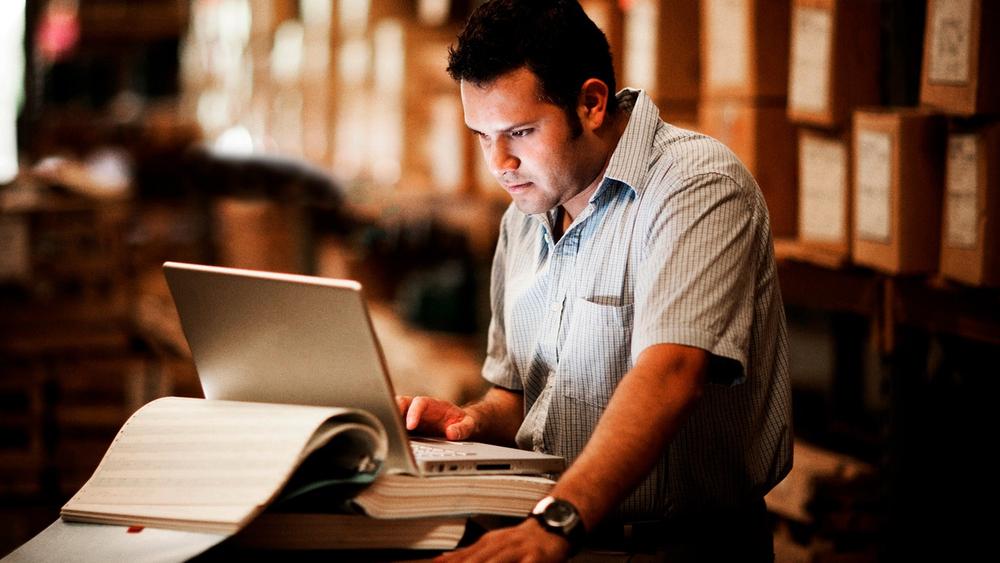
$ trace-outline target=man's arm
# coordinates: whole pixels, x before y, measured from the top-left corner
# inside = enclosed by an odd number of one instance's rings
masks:
[[[702,393],[709,353],[697,348],[671,344],[658,344],[642,352],[632,370],[621,380],[591,438],[577,459],[561,478],[551,494],[569,501],[577,507],[587,528],[592,529],[648,475],[664,450],[683,424]]]
[[[397,403],[404,418],[408,430],[439,436],[443,436],[450,440],[466,440],[470,439],[502,445],[514,445],[516,434],[523,418],[523,397],[522,393],[494,386],[479,400],[463,407],[459,407],[447,401],[421,396],[415,397],[397,396]]]
[[[587,529],[591,530],[641,482],[685,421],[702,393],[709,353],[697,348],[670,344],[658,344],[643,350],[633,368],[620,382],[592,436],[578,458],[559,480],[551,492],[552,496],[567,500],[577,507]],[[515,527],[498,530],[485,535],[480,541],[468,548],[447,554],[438,560],[470,561],[487,560],[502,553],[512,560],[532,558],[543,561],[564,559],[568,554],[569,545],[564,539],[543,530],[537,521],[529,519]]]

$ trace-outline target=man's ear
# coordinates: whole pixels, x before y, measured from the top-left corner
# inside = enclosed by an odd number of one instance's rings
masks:
[[[579,97],[578,108],[581,124],[587,129],[595,130],[603,124],[607,114],[607,105],[610,100],[610,93],[607,84],[601,80],[594,78],[590,78],[583,83]]]

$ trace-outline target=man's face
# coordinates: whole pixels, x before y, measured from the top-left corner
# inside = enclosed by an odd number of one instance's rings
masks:
[[[528,215],[545,212],[565,203],[588,187],[593,178],[588,177],[590,156],[583,136],[574,137],[563,108],[539,99],[540,90],[537,77],[529,70],[522,68],[503,75],[492,82],[480,86],[464,81],[460,84],[466,124],[478,137],[489,169],[511,196],[517,208]]]

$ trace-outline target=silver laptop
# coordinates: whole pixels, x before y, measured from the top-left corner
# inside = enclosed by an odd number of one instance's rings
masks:
[[[385,361],[364,301],[360,284],[354,281],[167,262],[163,269],[191,350],[206,399],[216,399],[347,407],[366,409],[381,420],[389,437],[389,452],[384,466],[390,471],[421,475],[454,474],[531,474],[558,473],[565,467],[562,457],[480,443],[413,438],[409,437],[399,413]]]

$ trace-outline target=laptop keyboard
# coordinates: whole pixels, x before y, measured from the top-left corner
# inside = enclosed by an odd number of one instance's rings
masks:
[[[460,451],[432,446],[421,443],[415,443],[411,442],[411,447],[415,457],[465,457],[473,455],[471,452]]]

